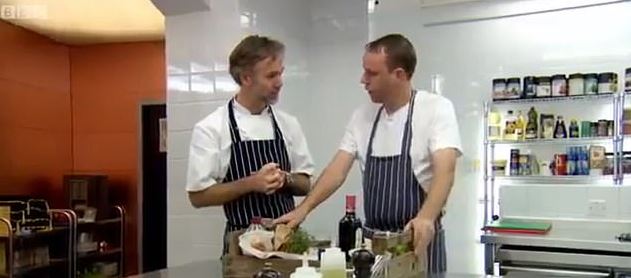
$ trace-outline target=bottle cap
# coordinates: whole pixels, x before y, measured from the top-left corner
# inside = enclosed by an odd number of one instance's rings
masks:
[[[356,206],[356,196],[354,195],[347,195],[346,198],[346,210],[349,211],[354,211]]]

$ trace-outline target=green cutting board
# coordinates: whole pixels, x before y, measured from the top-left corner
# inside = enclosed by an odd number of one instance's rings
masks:
[[[486,224],[486,228],[502,229],[525,230],[547,231],[551,228],[551,224],[544,222],[527,220],[515,219],[499,219],[501,220],[494,221],[487,225]]]

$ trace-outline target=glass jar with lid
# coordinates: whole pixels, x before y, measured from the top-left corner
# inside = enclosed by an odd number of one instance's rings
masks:
[[[602,94],[613,93],[617,91],[617,74],[612,72],[607,72],[599,74],[598,79],[598,94]]]
[[[546,76],[541,76],[536,79],[537,85],[537,92],[536,96],[539,97],[548,97],[552,96],[551,81],[550,77]]]
[[[585,94],[583,74],[579,73],[574,73],[576,74],[571,74],[569,77],[569,95],[572,96],[581,95]]]
[[[521,83],[520,78],[514,77],[512,78],[508,78],[507,81],[506,90],[506,94],[507,98],[512,99],[517,99],[521,97]]]
[[[567,86],[567,80],[566,75],[562,74],[559,74],[552,76],[552,96],[557,97],[567,96],[568,95]]]
[[[495,100],[501,100],[506,98],[506,88],[507,84],[506,83],[506,79],[500,78],[496,78],[498,79],[493,79],[492,84],[493,86],[492,91],[493,89],[493,94],[492,98]]]

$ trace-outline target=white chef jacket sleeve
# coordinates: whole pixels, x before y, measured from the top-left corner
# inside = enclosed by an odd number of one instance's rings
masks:
[[[357,120],[359,112],[357,109],[353,114],[349,122],[346,127],[344,135],[338,149],[347,152],[351,154],[356,158],[358,154],[358,136],[356,133]]]
[[[442,149],[453,148],[458,151],[458,155],[461,155],[462,151],[459,129],[453,104],[447,98],[441,98],[435,107],[435,113],[430,130],[431,134],[429,140],[429,148],[432,153]]]
[[[290,130],[292,138],[292,144],[290,152],[290,163],[292,167],[292,173],[298,173],[305,174],[312,177],[314,170],[314,165],[312,157],[308,147],[307,141],[305,137],[302,129],[298,120],[292,117],[291,121],[292,123],[292,127]]]
[[[219,136],[208,129],[198,125],[196,125],[193,130],[192,135],[189,152],[188,166],[186,188],[187,192],[195,192],[202,191],[211,186],[217,183],[220,176],[220,165],[221,161],[220,152]]]

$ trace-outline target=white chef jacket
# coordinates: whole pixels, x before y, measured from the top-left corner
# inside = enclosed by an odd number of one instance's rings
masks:
[[[432,94],[424,91],[417,91],[412,119],[412,139],[410,153],[414,174],[425,191],[429,190],[432,177],[431,160],[431,154],[440,149],[455,148],[460,156],[462,150],[458,124],[452,103],[446,98],[436,94]],[[352,154],[359,160],[363,174],[366,158],[367,149],[374,121],[381,104],[374,104],[370,103],[355,110],[347,127],[339,149]],[[373,156],[391,156],[400,154],[403,134],[409,108],[409,103],[389,115],[384,108],[381,114],[373,142]]]
[[[230,162],[232,145],[229,122],[228,105],[224,104],[194,126],[190,146],[186,187],[187,192],[195,192],[204,190],[214,184],[221,182],[225,178]],[[274,115],[284,138],[286,147],[292,168],[292,173],[302,173],[311,176],[314,170],[314,164],[306,140],[299,123],[296,118],[278,109],[273,108]],[[233,104],[235,117],[242,140],[269,140],[274,138],[274,128],[268,107],[260,114],[253,114],[235,100]]]

